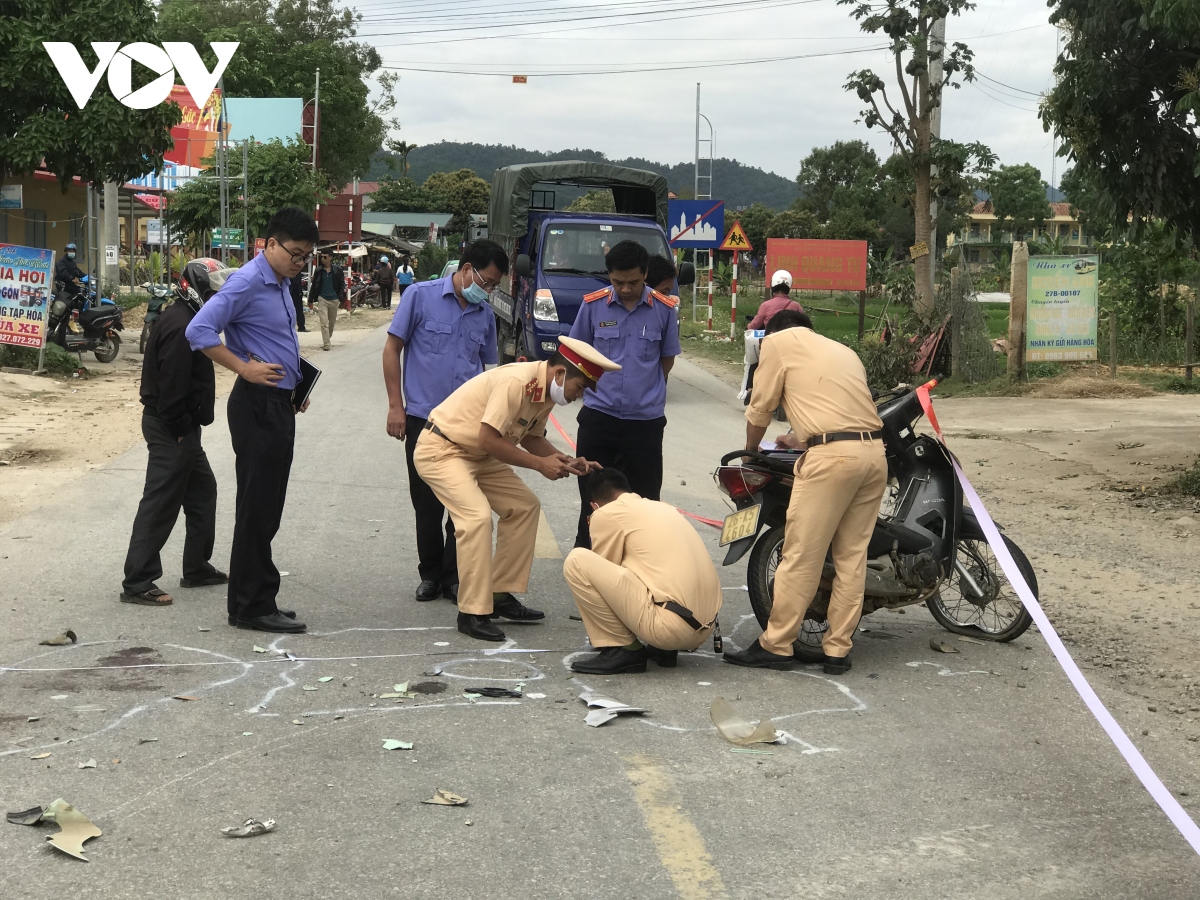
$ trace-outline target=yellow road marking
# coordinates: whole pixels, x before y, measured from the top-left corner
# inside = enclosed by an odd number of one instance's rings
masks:
[[[720,875],[705,847],[703,839],[697,828],[683,812],[669,772],[652,758],[643,754],[625,758],[628,767],[626,773],[633,786],[633,792],[662,863],[670,875],[679,895],[687,900],[719,900],[729,897]]]
[[[544,559],[562,559],[563,555],[546,517],[544,510],[539,512],[539,520],[535,543],[535,558]]]

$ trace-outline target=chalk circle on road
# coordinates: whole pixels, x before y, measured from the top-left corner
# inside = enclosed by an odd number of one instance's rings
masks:
[[[449,678],[465,680],[509,682],[513,683],[528,682],[544,679],[546,675],[535,665],[517,660],[489,658],[469,658],[451,660],[436,664],[432,671],[436,674]],[[478,667],[479,671],[457,671],[469,666],[473,668]]]

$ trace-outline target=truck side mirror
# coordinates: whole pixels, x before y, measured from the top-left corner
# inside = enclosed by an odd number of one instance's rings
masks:
[[[677,281],[681,287],[694,284],[696,279],[696,273],[694,265],[689,262],[684,262],[680,264]]]
[[[515,271],[518,276],[523,277],[529,277],[533,272],[531,260],[529,254],[520,254],[516,257],[515,266]]]

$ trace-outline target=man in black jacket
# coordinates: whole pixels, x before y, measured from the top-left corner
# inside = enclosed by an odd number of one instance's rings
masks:
[[[124,572],[122,602],[153,606],[171,605],[173,598],[154,584],[163,574],[160,555],[182,508],[186,519],[181,588],[225,584],[229,577],[213,567],[209,561],[214,550],[217,484],[201,443],[201,428],[214,421],[215,381],[213,362],[205,355],[192,350],[184,332],[203,302],[218,290],[227,271],[214,259],[198,259],[187,264],[181,277],[176,301],[165,309],[155,325],[145,351],[140,392],[143,405],[142,431],[150,451],[144,491],[134,522]]]
[[[323,350],[331,350],[331,338],[335,327],[338,310],[345,296],[345,277],[341,267],[332,263],[332,255],[329,250],[319,252],[320,265],[316,267],[312,276],[308,299],[309,309],[313,310],[314,303],[320,304],[317,310],[322,336]]]

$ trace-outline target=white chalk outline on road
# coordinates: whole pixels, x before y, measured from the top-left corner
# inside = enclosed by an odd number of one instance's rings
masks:
[[[982,670],[971,670],[956,672],[951,670],[943,664],[927,661],[913,661],[905,664],[907,667],[916,668],[923,666],[929,666],[939,669],[937,675],[942,676],[969,675],[987,675],[992,674],[988,671]]]

